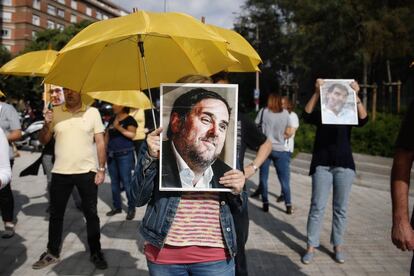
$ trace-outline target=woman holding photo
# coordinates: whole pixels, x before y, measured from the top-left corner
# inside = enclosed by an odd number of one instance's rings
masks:
[[[345,257],[342,250],[343,238],[346,226],[348,201],[351,188],[355,173],[355,166],[352,154],[351,141],[352,125],[332,125],[322,124],[321,115],[320,111],[313,111],[320,97],[320,88],[325,81],[321,79],[317,79],[315,85],[315,91],[305,108],[303,115],[305,122],[316,125],[316,133],[311,164],[309,173],[312,177],[312,193],[311,202],[307,225],[307,251],[302,257],[302,262],[307,265],[312,261],[315,253],[315,248],[319,246],[320,231],[326,206],[331,188],[333,189],[333,214],[331,238],[331,242],[334,247],[335,259],[338,263],[345,263]],[[358,121],[357,127],[361,127],[366,124],[368,120],[368,116],[366,111],[358,96],[356,96],[357,101]],[[358,83],[354,81],[350,85],[353,90],[358,94],[360,89]]]

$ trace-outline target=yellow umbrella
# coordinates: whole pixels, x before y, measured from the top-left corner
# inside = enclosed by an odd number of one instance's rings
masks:
[[[91,92],[85,93],[93,98],[108,102],[113,104],[125,106],[135,108],[146,109],[150,109],[153,107],[149,99],[143,92],[134,90],[123,90],[119,91],[111,91]]]
[[[0,90],[0,97],[6,97],[4,93]]]
[[[227,40],[229,44],[228,49],[229,51],[239,62],[227,68],[227,71],[232,72],[251,72],[260,71],[258,65],[263,62],[260,57],[256,51],[246,39],[236,32],[231,30],[226,29],[213,25],[207,24],[210,28],[216,32],[221,36]]]
[[[198,20],[188,15],[180,13],[157,13],[141,11],[126,16],[100,21],[90,25],[78,34],[60,51],[56,60],[45,80],[46,82],[60,85],[78,91],[88,92],[95,91],[142,90],[153,87],[157,87],[164,82],[174,82],[182,76],[190,74],[199,74],[210,75],[223,70],[238,62],[227,50],[227,41]],[[146,64],[147,74],[143,71]]]
[[[48,73],[50,68],[55,60],[57,55],[57,51],[51,50],[42,50],[38,51],[32,51],[16,57],[5,64],[0,68],[0,74],[12,75],[19,76],[37,76],[44,77]]]

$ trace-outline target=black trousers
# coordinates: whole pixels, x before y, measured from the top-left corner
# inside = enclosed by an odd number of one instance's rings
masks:
[[[11,188],[11,181],[10,183],[0,190],[0,208],[2,216],[3,221],[6,222],[12,222],[14,218],[14,199]],[[10,165],[12,169],[14,162],[14,160],[10,160]]]
[[[247,241],[248,237],[249,229],[248,204],[248,196],[246,191],[242,191],[243,203],[243,207],[241,212],[233,215],[233,219],[235,224],[237,239],[237,251],[235,259],[235,276],[247,276],[248,274],[246,257],[245,252],[245,245]]]
[[[50,209],[49,232],[49,239],[47,247],[50,252],[55,256],[59,256],[62,239],[63,223],[64,215],[67,203],[75,185],[79,192],[81,199],[83,212],[86,220],[88,243],[91,255],[101,250],[100,239],[100,222],[97,213],[97,198],[98,186],[94,183],[95,173],[90,171],[89,173],[68,175],[52,173],[52,181],[50,189]]]

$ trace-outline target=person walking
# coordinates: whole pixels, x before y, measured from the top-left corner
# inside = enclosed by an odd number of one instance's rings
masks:
[[[130,109],[131,108],[114,104],[112,107],[114,112],[114,116],[109,123],[105,135],[105,143],[107,146],[107,158],[108,170],[111,181],[113,205],[113,209],[106,213],[107,216],[112,216],[122,212],[121,186],[125,190],[128,202],[128,209],[126,219],[131,221],[135,216],[135,203],[131,188],[131,177],[135,162],[134,161],[134,143],[132,139],[135,137],[138,124],[133,117],[129,115]]]
[[[339,263],[345,263],[345,257],[342,247],[347,218],[347,209],[349,196],[353,180],[355,176],[355,165],[352,154],[351,141],[351,137],[352,125],[332,125],[322,124],[321,112],[314,109],[320,97],[320,88],[324,83],[323,79],[317,79],[315,83],[315,91],[311,98],[306,105],[303,115],[305,122],[316,125],[316,132],[311,164],[309,173],[312,177],[312,192],[311,201],[307,224],[307,249],[301,260],[305,264],[309,264],[314,258],[315,250],[319,245],[320,232],[324,214],[329,195],[331,188],[333,191],[333,213],[331,239],[334,248],[335,256],[335,260]],[[358,123],[357,127],[361,127],[367,123],[368,119],[367,113],[358,96],[357,97]],[[358,83],[354,81],[349,86],[358,93],[359,89]]]
[[[89,107],[82,103],[80,93],[64,87],[65,104],[45,111],[45,123],[39,135],[39,141],[45,144],[55,137],[55,161],[52,172],[52,181],[50,191],[50,212],[47,251],[41,254],[39,260],[32,265],[32,269],[40,269],[59,261],[60,249],[62,241],[63,223],[64,215],[68,199],[74,187],[78,189],[82,203],[82,208],[86,221],[88,241],[90,252],[90,261],[99,269],[107,269],[107,263],[101,250],[100,237],[100,223],[97,211],[97,204],[98,186],[104,182],[105,174],[105,164],[106,158],[104,136],[104,127],[98,110],[93,107]],[[96,164],[96,155],[97,153],[98,164]]]
[[[11,180],[11,170],[9,158],[9,146],[6,135],[5,134],[1,127],[0,129],[0,190],[7,186]]]
[[[12,142],[19,140],[22,136],[21,131],[21,127],[19,119],[17,112],[13,106],[5,102],[6,98],[5,94],[0,90],[0,126],[3,130],[6,135],[7,139],[9,143],[9,156],[10,166],[12,169],[14,162],[14,153],[12,145]],[[0,190],[0,209],[2,217],[4,224],[4,231],[1,237],[5,239],[10,238],[14,236],[14,199],[11,187],[11,183],[10,183]]]
[[[272,143],[272,151],[267,159],[260,168],[260,181],[258,189],[253,194],[261,194],[263,205],[262,210],[267,213],[269,209],[268,192],[268,179],[270,163],[273,162],[275,168],[277,173],[278,179],[282,188],[282,193],[284,196],[287,214],[292,214],[293,210],[292,207],[290,187],[290,153],[285,145],[285,140],[289,138],[292,134],[292,124],[287,110],[283,109],[281,96],[275,93],[269,95],[267,107],[262,109],[258,114],[255,120],[256,124],[260,124],[263,132]]]

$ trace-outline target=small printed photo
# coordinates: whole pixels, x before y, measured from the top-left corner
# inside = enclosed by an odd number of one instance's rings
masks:
[[[354,80],[350,79],[325,79],[324,84],[320,87],[322,124],[345,125],[357,125],[358,123],[357,107],[356,102],[356,92],[352,89],[350,85]]]
[[[219,179],[228,171],[236,168],[237,124],[237,113],[238,85],[228,84],[161,84],[160,94],[160,104],[161,120],[160,125],[164,128],[161,134],[160,159],[160,168],[159,191],[211,191],[229,192],[232,191],[219,183]]]

